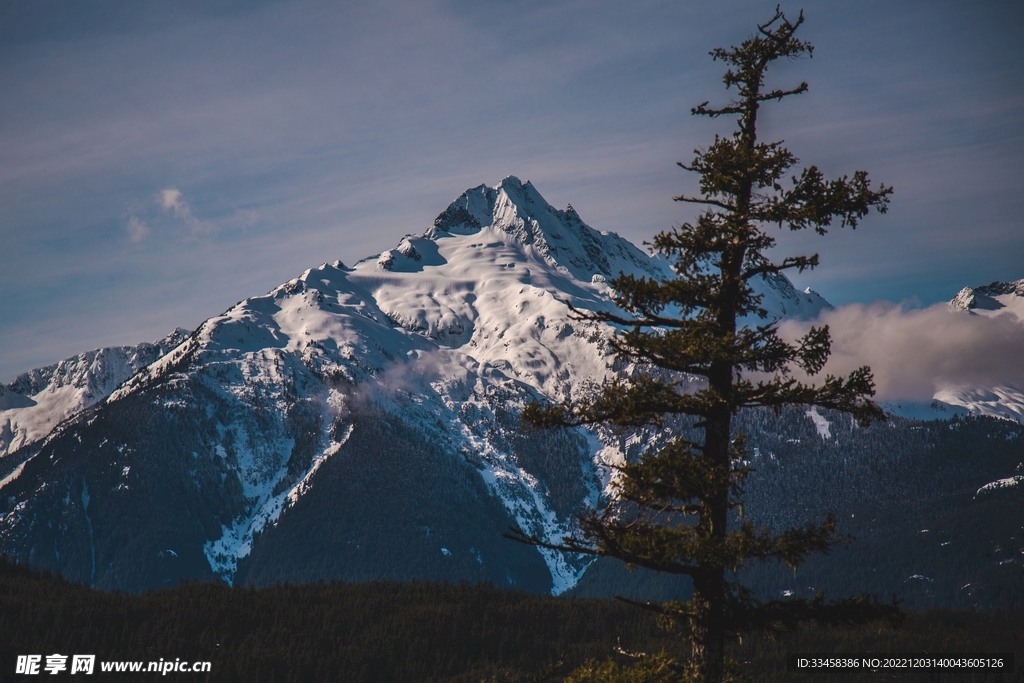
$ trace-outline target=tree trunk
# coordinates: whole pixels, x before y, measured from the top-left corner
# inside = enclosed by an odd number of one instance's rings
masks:
[[[721,563],[713,561],[701,567],[693,582],[693,604],[695,612],[691,668],[691,680],[700,683],[721,683],[724,672],[725,617],[726,586],[725,568]],[[709,416],[705,430],[705,455],[714,467],[728,471],[730,464],[730,438],[731,414],[726,406],[718,415]],[[724,545],[727,533],[728,513],[728,483],[706,499],[706,509],[698,523],[712,548]],[[724,373],[712,379],[721,395],[731,391],[731,373]]]
[[[724,618],[724,568],[715,568],[694,579],[693,604],[695,611],[693,630],[690,669],[690,680],[694,683],[721,683],[724,673],[724,647],[725,641]]]

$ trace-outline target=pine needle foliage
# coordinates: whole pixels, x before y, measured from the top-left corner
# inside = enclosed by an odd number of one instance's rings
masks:
[[[816,268],[819,256],[793,256],[774,262],[767,253],[776,243],[770,229],[813,230],[822,236],[835,226],[854,228],[871,209],[885,213],[892,187],[873,188],[864,170],[830,181],[813,165],[791,176],[798,159],[779,142],[760,142],[757,127],[760,105],[806,92],[806,82],[787,90],[766,88],[765,75],[775,60],[811,57],[813,46],[794,35],[805,19],[802,13],[792,22],[777,7],[774,16],[738,47],[713,49],[710,56],[728,66],[723,81],[737,96],[717,109],[705,102],[693,108],[695,116],[738,118],[735,132],[695,151],[693,161],[679,166],[699,176],[699,194],[673,198],[705,208],[696,220],[655,236],[652,249],[672,261],[676,278],[665,281],[622,274],[611,283],[618,308],[625,313],[577,314],[620,327],[612,343],[619,361],[649,370],[627,379],[610,380],[589,398],[549,406],[530,405],[523,414],[526,422],[540,428],[603,424],[619,428],[662,427],[671,416],[693,416],[704,438],[696,443],[679,437],[618,468],[617,493],[604,508],[580,516],[576,534],[556,545],[518,531],[513,537],[535,545],[619,559],[629,565],[692,577],[693,593],[690,602],[644,603],[689,642],[689,652],[678,661],[659,656],[632,666],[604,665],[574,674],[573,681],[698,681],[705,683],[738,680],[739,671],[725,659],[725,639],[751,631],[784,632],[801,623],[852,624],[883,618],[899,621],[899,609],[866,596],[829,602],[823,598],[762,602],[733,580],[735,572],[755,561],[778,561],[795,569],[809,554],[825,552],[837,541],[835,517],[777,534],[742,519],[743,484],[749,473],[743,436],[732,437],[732,420],[740,409],[757,407],[814,406],[850,413],[861,425],[884,416],[872,399],[874,387],[871,371],[865,366],[844,377],[827,375],[813,383],[794,378],[794,369],[818,378],[831,352],[828,326],[814,327],[794,344],[781,338],[750,283],[757,278]],[[688,389],[694,375],[703,381],[699,390]]]

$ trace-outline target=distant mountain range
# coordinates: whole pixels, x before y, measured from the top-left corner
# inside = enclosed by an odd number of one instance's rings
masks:
[[[480,186],[462,193],[421,235],[406,235],[395,248],[348,266],[338,262],[321,265],[261,296],[246,299],[188,333],[180,329],[154,344],[96,350],[20,376],[0,390],[0,553],[98,587],[135,591],[197,578],[261,584],[283,581],[402,579],[470,579],[558,594],[577,588],[590,563],[587,559],[520,545],[501,538],[511,523],[554,542],[567,532],[575,512],[607,494],[611,468],[664,436],[654,432],[617,433],[601,428],[540,434],[520,431],[519,412],[530,400],[558,401],[575,396],[612,376],[636,371],[615,363],[607,342],[614,329],[573,317],[570,311],[612,310],[608,281],[621,272],[660,279],[673,276],[669,263],[646,254],[616,234],[593,231],[572,208],[552,208],[531,184],[510,176],[494,187]],[[830,304],[811,290],[800,292],[782,275],[755,282],[769,317],[812,319]],[[1022,302],[1019,283],[1010,293],[961,292],[962,308],[987,311],[988,299],[1009,308]],[[823,440],[840,438],[820,431],[837,418],[813,412],[792,417]]]

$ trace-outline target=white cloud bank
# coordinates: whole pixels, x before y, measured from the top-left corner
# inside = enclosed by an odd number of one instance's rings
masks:
[[[879,302],[870,305],[854,304],[824,312],[814,324],[828,324],[832,335],[832,355],[824,371],[835,374],[845,374],[863,365],[872,367],[876,383],[878,401],[902,400],[929,401],[938,392],[950,387],[969,387],[1024,386],[1024,321],[1010,313],[992,316],[982,316],[950,311],[944,303],[921,309],[905,309],[897,304]],[[791,340],[806,331],[807,323],[787,321],[780,324],[780,334]]]

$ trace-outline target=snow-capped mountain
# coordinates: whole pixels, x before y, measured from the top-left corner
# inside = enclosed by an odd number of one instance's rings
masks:
[[[1024,321],[1024,279],[1011,282],[994,282],[987,285],[975,287],[964,287],[948,304],[951,311],[965,312],[978,315],[993,315],[999,313],[1009,313]]]
[[[89,370],[78,376],[59,363],[52,372],[27,373],[7,388],[0,424],[17,425],[21,445],[56,426],[32,457],[0,483],[0,552],[99,586],[135,590],[189,577],[260,583],[319,579],[468,578],[560,593],[574,586],[587,566],[583,559],[508,542],[500,534],[512,524],[556,542],[579,506],[594,505],[608,483],[608,466],[641,449],[641,439],[602,431],[566,430],[555,435],[521,432],[518,413],[531,400],[562,400],[629,368],[616,367],[607,343],[612,328],[570,317],[570,310],[609,310],[609,280],[621,272],[658,278],[671,276],[670,266],[616,235],[590,229],[571,207],[553,209],[529,183],[510,176],[494,187],[479,186],[460,195],[423,234],[405,236],[395,248],[348,267],[339,262],[315,267],[263,296],[249,298],[205,322],[187,338],[167,338],[145,357],[124,352],[116,364],[102,350],[68,365]],[[781,275],[756,283],[769,316],[812,318],[829,303],[810,290],[800,293]],[[80,404],[44,401],[71,386]],[[25,417],[45,404],[47,420]],[[60,421],[78,406],[78,418]]]
[[[1024,387],[1009,385],[987,387],[956,386],[943,388],[933,396],[938,404],[960,409],[973,414],[1004,418],[1024,422]],[[1000,315],[1012,316],[1024,324],[1024,279],[1010,282],[998,282],[976,287],[965,287],[947,304],[952,312],[986,317]]]
[[[21,374],[7,385],[0,385],[0,462],[7,455],[41,440],[61,421],[107,398],[118,385],[183,341],[189,331],[179,328],[163,339],[152,343],[104,348],[83,353],[51,365]]]

